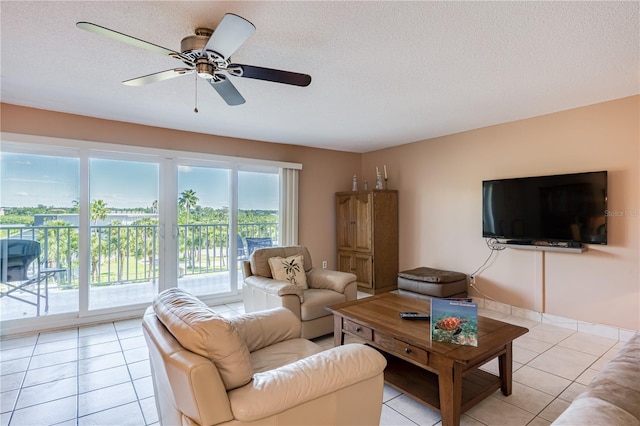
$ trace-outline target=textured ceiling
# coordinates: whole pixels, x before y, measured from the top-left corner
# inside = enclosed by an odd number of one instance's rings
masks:
[[[128,122],[219,135],[356,152],[363,152],[638,94],[640,75],[640,2],[203,2],[1,1],[1,102]],[[314,77],[310,86],[303,88],[241,78],[231,80],[247,101],[243,106],[228,107],[203,79],[196,82],[198,114],[194,113],[196,76],[190,75],[141,87],[125,87],[120,81],[184,65],[180,61],[75,28],[76,21],[89,21],[177,51],[182,38],[192,34],[196,26],[213,28],[227,11],[250,20],[258,29],[231,57],[236,62],[306,73]]]

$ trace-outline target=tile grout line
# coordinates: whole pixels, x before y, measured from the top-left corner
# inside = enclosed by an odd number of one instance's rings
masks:
[[[135,386],[134,380],[130,370],[129,363],[126,358],[122,344],[120,336],[116,328],[116,334],[118,338],[118,343],[122,351],[123,358],[125,359],[125,363],[131,384],[133,388],[136,399],[137,404],[142,416],[145,425],[148,425],[149,423],[146,418],[142,405],[140,401],[140,397],[137,390]],[[114,327],[115,329],[115,322]]]
[[[29,356],[29,361],[23,373],[23,377],[22,377],[18,391],[12,405],[11,410],[7,424],[10,425],[17,407],[17,403],[22,393],[27,373],[28,373],[32,358],[34,356],[35,350],[40,334],[39,332],[32,347],[31,353]]]

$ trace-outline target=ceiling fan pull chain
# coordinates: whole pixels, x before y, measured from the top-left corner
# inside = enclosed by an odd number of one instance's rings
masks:
[[[197,102],[197,82],[198,78],[197,77],[197,73],[194,73],[195,80],[194,78],[195,86],[195,105],[194,112],[197,113],[198,113]]]

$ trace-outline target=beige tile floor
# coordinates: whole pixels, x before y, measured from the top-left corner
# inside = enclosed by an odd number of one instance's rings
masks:
[[[0,342],[0,375],[1,425],[152,425],[158,423],[146,348],[139,319],[135,319],[5,339]],[[482,309],[479,314],[526,326],[531,331],[514,342],[514,376],[513,395],[506,397],[497,392],[463,414],[462,425],[548,425],[565,409],[623,344],[617,341]],[[380,425],[440,425],[440,414],[385,385]],[[213,307],[220,315],[229,316],[244,312],[242,302]],[[322,347],[332,347],[332,337],[315,339]],[[497,362],[493,361],[482,368],[497,373]]]

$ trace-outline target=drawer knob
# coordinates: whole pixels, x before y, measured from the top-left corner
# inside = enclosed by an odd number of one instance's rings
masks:
[[[362,331],[361,327],[356,327],[356,332],[361,332]]]
[[[407,347],[404,349],[405,353],[409,354],[411,353],[411,349],[408,347]]]

